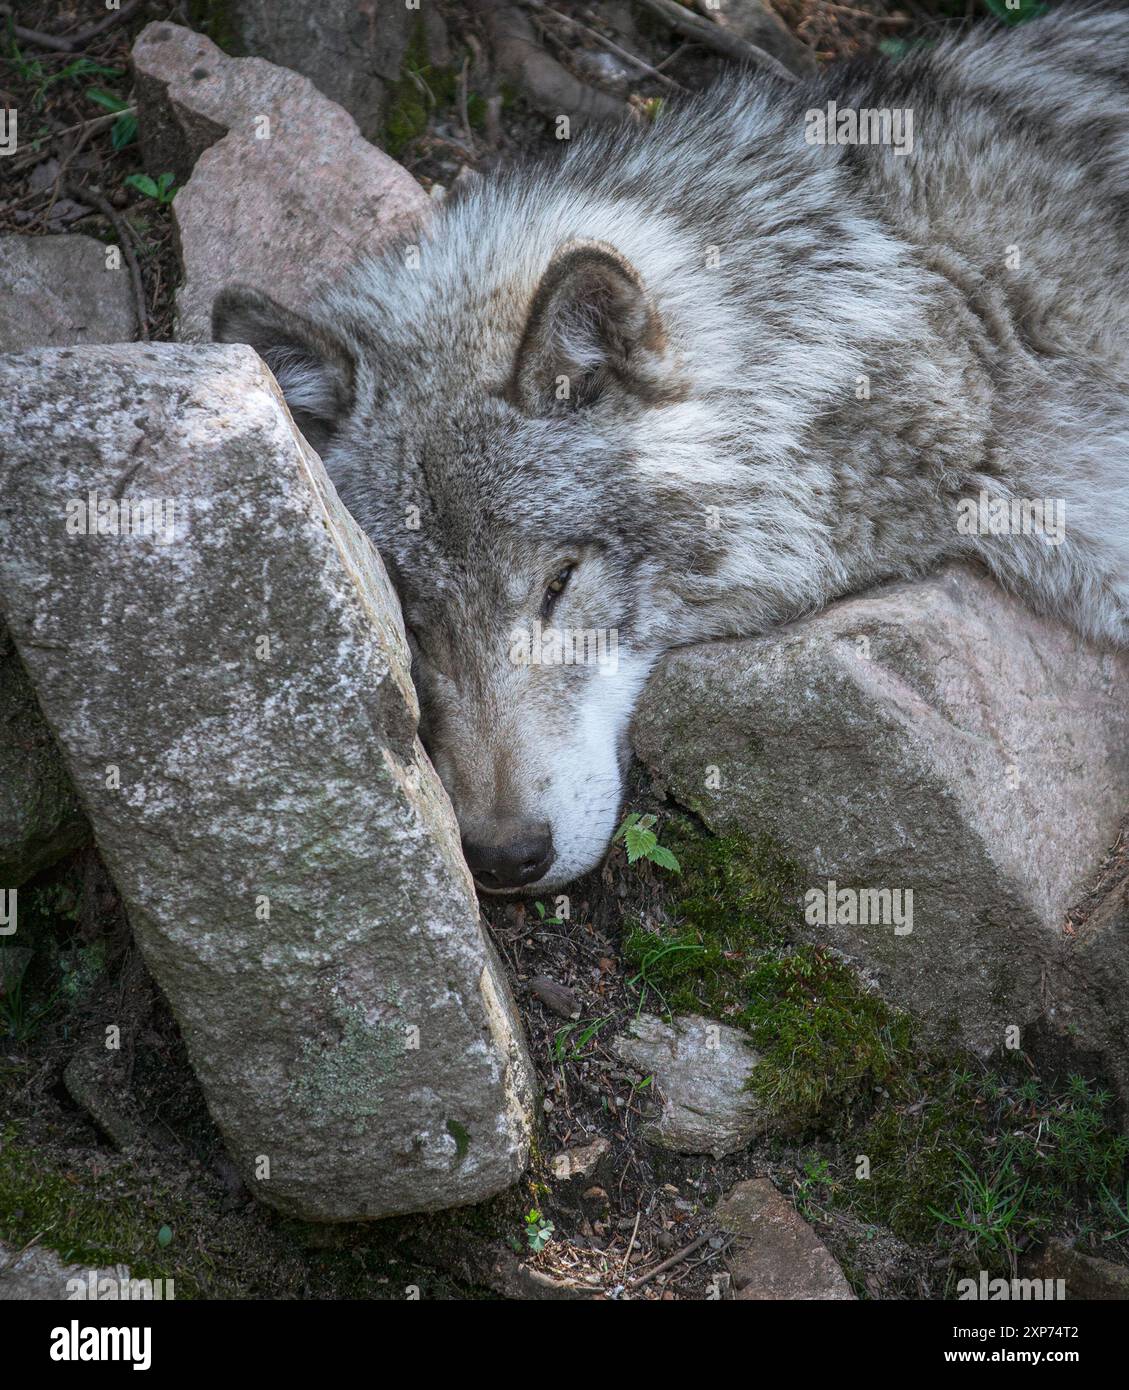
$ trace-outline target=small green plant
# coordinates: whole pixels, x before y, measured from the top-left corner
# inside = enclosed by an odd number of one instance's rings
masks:
[[[581,1023],[574,1023],[563,1026],[556,1034],[554,1041],[554,1057],[557,1062],[583,1060],[583,1050],[599,1031],[610,1019],[609,1015],[581,1027]],[[580,1033],[573,1043],[572,1034],[580,1027]]]
[[[669,969],[672,957],[684,956],[691,960],[706,953],[706,946],[686,935],[674,940],[657,939],[654,945],[641,950],[638,959],[639,971],[627,981],[629,988],[639,988],[639,1000],[637,1014],[642,1012],[649,992],[653,992],[660,1001],[664,1014],[669,1015],[673,1013],[657,980],[662,977],[663,968]]]
[[[6,64],[20,80],[32,84],[31,106],[34,111],[42,110],[46,95],[52,87],[62,82],[99,76],[106,77],[122,77],[125,73],[120,69],[106,66],[84,57],[76,58],[52,74],[41,59],[24,56],[9,28],[9,37],[5,59]]]
[[[548,926],[559,926],[564,924],[564,919],[559,916],[547,916],[547,910],[541,901],[535,901],[534,906],[539,918],[541,924]]]
[[[928,1210],[944,1225],[967,1233],[976,1249],[1001,1250],[1009,1252],[1014,1249],[1015,1229],[1028,1223],[1018,1219],[1029,1184],[1014,1169],[1008,1156],[1004,1157],[995,1170],[987,1176],[982,1176],[963,1152],[957,1152],[955,1156],[961,1171],[955,1182],[957,1193],[953,1211],[946,1214],[932,1207]]]
[[[531,1252],[538,1253],[543,1250],[550,1240],[555,1230],[554,1224],[545,1218],[536,1208],[529,1210],[525,1217],[525,1232],[528,1245]]]
[[[820,1157],[812,1157],[804,1161],[804,1176],[794,1182],[794,1198],[797,1208],[808,1221],[818,1219],[820,1214],[813,1206],[814,1201],[821,1199],[838,1188],[827,1159]]]
[[[613,842],[624,841],[629,865],[644,859],[675,873],[681,873],[681,866],[675,855],[667,848],[659,844],[654,828],[658,817],[649,814],[629,813],[616,832]]]
[[[17,1043],[26,1042],[33,1037],[39,1026],[50,1013],[60,998],[58,989],[43,1004],[31,1005],[23,996],[22,982],[16,982],[0,995],[0,1036],[5,1036]]]
[[[160,174],[156,180],[139,172],[130,175],[124,180],[124,184],[163,206],[172,202],[179,190],[173,187],[176,177],[170,172]]]
[[[124,148],[136,138],[138,129],[138,122],[127,102],[102,88],[92,87],[87,90],[88,98],[109,112],[118,113],[118,118],[111,127],[111,142],[115,151]]]
[[[1129,1183],[1127,1181],[1123,1195],[1113,1193],[1105,1183],[1101,1184],[1101,1189],[1103,1209],[1111,1216],[1111,1224],[1117,1229],[1107,1232],[1103,1237],[1103,1241],[1119,1240],[1129,1235]]]

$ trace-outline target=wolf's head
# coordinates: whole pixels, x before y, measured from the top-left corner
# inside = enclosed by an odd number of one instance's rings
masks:
[[[468,860],[481,885],[496,891],[557,886],[598,864],[619,812],[630,715],[649,670],[666,647],[714,637],[752,634],[827,599],[845,580],[831,525],[842,491],[830,456],[811,447],[819,413],[851,403],[870,354],[899,361],[913,286],[895,242],[840,198],[835,172],[805,153],[794,167],[745,131],[740,160],[718,161],[717,150],[734,139],[730,109],[723,101],[708,120],[574,148],[549,171],[488,182],[446,210],[420,238],[360,267],[305,314],[290,313],[255,291],[227,290],[215,302],[215,337],[253,345],[275,373],[298,424],[318,451],[346,506],[375,542],[397,587],[412,648],[425,743],[456,809]],[[743,95],[744,122],[785,120],[766,97],[762,108]],[[703,177],[678,182],[691,154]],[[849,466],[866,457],[871,445],[852,447]],[[746,160],[768,150],[754,176]]]
[[[638,441],[681,393],[678,365],[656,305],[634,266],[609,245],[572,239],[550,249],[540,274],[531,277],[521,257],[491,276],[428,277],[393,260],[372,265],[307,315],[290,312],[255,290],[231,288],[217,297],[214,336],[254,346],[274,372],[297,423],[321,455],[346,505],[376,543],[400,596],[422,710],[421,735],[455,807],[468,862],[481,886],[494,891],[551,887],[568,881],[598,864],[614,829],[621,800],[630,713],[651,666],[668,642],[661,591],[668,564],[657,564],[658,536],[672,525],[662,479],[645,480],[636,466]]]

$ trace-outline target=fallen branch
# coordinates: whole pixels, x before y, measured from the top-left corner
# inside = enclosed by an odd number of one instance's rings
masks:
[[[550,117],[565,115],[604,121],[619,121],[634,114],[627,104],[580,81],[547,53],[538,40],[532,23],[523,10],[499,0],[473,0],[472,8],[480,17],[487,29],[496,66],[506,79],[519,88],[534,107]]]
[[[632,1281],[628,1287],[634,1289],[640,1287],[679,1263],[697,1250],[710,1239],[712,1233],[707,1232],[694,1240],[647,1273]]]
[[[686,91],[684,87],[660,71],[655,67],[588,25],[544,4],[542,0],[523,0],[530,9],[551,15],[586,34],[608,50],[642,71],[662,82],[673,90]]]
[[[71,36],[51,35],[12,24],[12,32],[16,38],[35,46],[65,53],[77,52],[91,41],[131,16],[140,6],[142,0],[129,0],[121,9],[110,13],[104,18]],[[12,17],[12,6],[0,4],[0,14]]]
[[[67,183],[62,186],[67,196],[76,202],[94,206],[100,214],[109,221],[115,232],[128,265],[138,317],[139,333],[142,341],[149,341],[149,328],[144,287],[140,269],[125,222],[102,195],[87,187]]]
[[[798,76],[772,55],[712,21],[704,18],[687,9],[676,0],[637,0],[638,3],[678,33],[702,43],[731,60],[758,67],[789,83],[798,83]]]

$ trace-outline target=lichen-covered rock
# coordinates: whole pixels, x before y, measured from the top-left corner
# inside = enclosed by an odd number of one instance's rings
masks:
[[[683,648],[667,656],[645,692],[635,723],[635,748],[657,782],[715,831],[767,835],[803,872],[799,933],[843,953],[887,1000],[911,1012],[934,1037],[953,1037],[982,1052],[1025,1043],[1024,1027],[1053,1006],[1061,964],[1063,917],[1112,842],[1129,800],[1129,653],[1096,648],[1056,622],[1039,618],[976,573],[954,567],[922,582],[891,585],[853,598],[760,639]],[[1129,997],[1123,994],[1115,1025],[1126,1032]]]
[[[0,603],[149,966],[171,1002],[211,1110],[252,1191],[279,1208],[311,1219],[347,1220],[471,1203],[504,1188],[523,1171],[529,1139],[532,1076],[505,985],[485,937],[449,803],[416,737],[417,710],[397,603],[377,553],[342,507],[318,460],[294,429],[271,376],[249,347],[139,346],[32,353],[0,361]]]
[[[617,1056],[645,1076],[653,1077],[650,1093],[662,1102],[661,1115],[645,1127],[647,1141],[679,1153],[708,1153],[718,1158],[741,1150],[769,1126],[745,1083],[759,1058],[745,1033],[701,1016],[678,1016],[670,1026],[653,1015],[641,1014],[630,1022],[628,1034],[617,1037],[612,1046]]]
[[[89,830],[54,741],[42,717],[32,687],[8,635],[0,623],[0,889],[16,887],[89,839]]]
[[[714,1214],[719,1225],[736,1237],[729,1255],[736,1300],[744,1301],[775,1300],[852,1300],[855,1296],[840,1267],[806,1221],[766,1177],[740,1182],[719,1202]]]
[[[108,343],[133,341],[137,335],[137,316],[126,263],[119,255],[116,262],[107,257],[107,246],[91,237],[75,234],[43,236],[8,234],[0,236],[0,352],[17,352],[39,347],[61,347],[79,343]]]
[[[173,204],[175,231],[186,278],[177,295],[177,337],[183,341],[209,341],[211,305],[219,290],[236,281],[262,290],[298,309],[324,282],[429,214],[430,204],[422,189],[404,169],[362,137],[352,116],[321,94],[307,78],[258,58],[229,58],[206,37],[176,25],[154,21],[140,33],[130,55],[136,79],[144,160],[151,172],[172,171],[182,186]]]

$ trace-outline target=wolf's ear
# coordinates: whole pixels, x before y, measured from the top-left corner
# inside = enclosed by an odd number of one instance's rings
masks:
[[[590,404],[615,385],[645,400],[655,401],[671,395],[674,374],[661,319],[637,271],[613,247],[598,241],[574,240],[557,249],[534,294],[506,392],[507,399],[528,414],[541,415]]]
[[[223,290],[215,299],[212,311],[213,341],[249,344],[259,353],[276,378],[297,425],[313,447],[320,452],[351,409],[354,396],[354,363],[351,353],[332,331],[281,305],[262,292],[249,287],[235,286]]]

